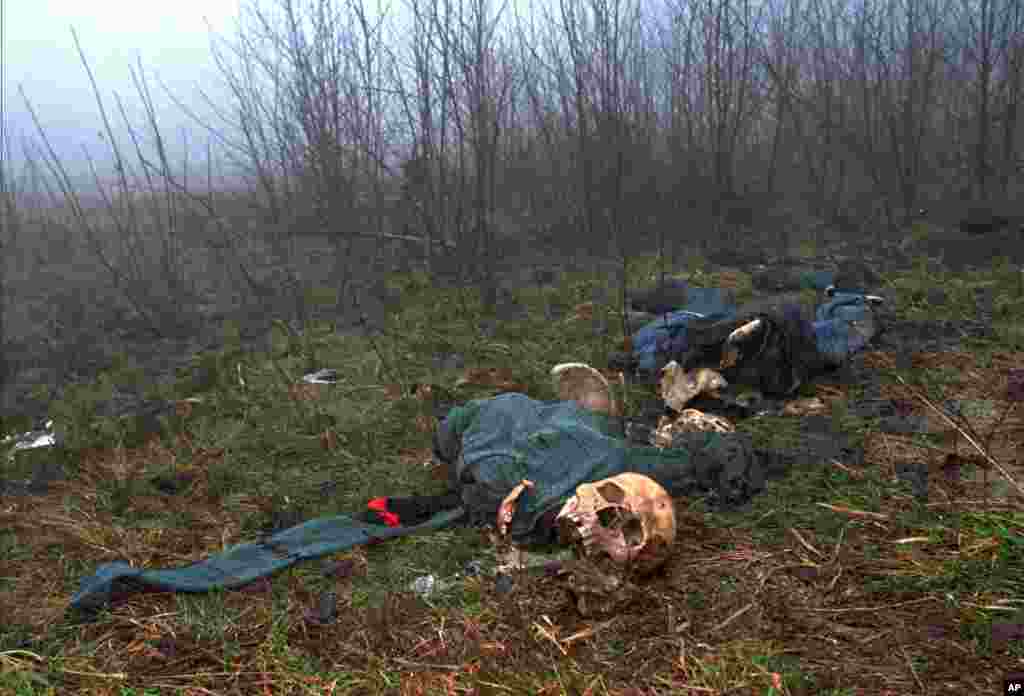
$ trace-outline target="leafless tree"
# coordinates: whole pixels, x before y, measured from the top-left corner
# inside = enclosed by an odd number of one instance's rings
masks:
[[[346,297],[366,239],[411,241],[438,273],[446,268],[481,281],[493,298],[503,239],[521,233],[562,243],[562,249],[625,259],[648,234],[691,247],[701,240],[740,245],[740,231],[766,239],[766,224],[778,208],[796,211],[781,231],[778,247],[788,249],[791,236],[833,228],[854,236],[870,228],[876,246],[907,225],[925,201],[977,202],[986,206],[1018,200],[1022,192],[1020,107],[1024,65],[1024,10],[1013,0],[774,0],[764,4],[743,0],[562,0],[529,8],[488,0],[409,0],[395,7],[354,0],[253,0],[232,37],[216,37],[212,46],[229,97],[206,96],[203,116],[179,101],[212,140],[204,177],[172,162],[170,140],[160,131],[143,66],[135,70],[144,123],[130,123],[124,99],[115,99],[115,122],[100,99],[102,129],[117,171],[98,198],[117,235],[104,239],[45,138],[36,147],[38,168],[100,266],[142,315],[157,323],[161,297],[195,295],[179,235],[200,228],[230,284],[271,303],[288,296],[297,315],[308,317],[304,301],[313,280],[300,273],[296,239],[312,233],[328,238],[339,299]],[[227,211],[211,168],[215,160],[244,173],[248,209],[279,258],[273,279],[258,278],[245,254],[254,226]],[[142,254],[144,240],[159,251],[152,257]],[[389,257],[381,243],[375,261]]]

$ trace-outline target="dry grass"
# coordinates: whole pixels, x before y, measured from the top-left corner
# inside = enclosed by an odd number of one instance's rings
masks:
[[[402,344],[386,337],[325,348],[323,363],[342,368],[345,383],[296,395],[267,358],[251,358],[247,391],[222,387],[210,411],[187,418],[179,431],[131,449],[115,444],[68,453],[72,476],[38,496],[0,501],[0,690],[22,694],[624,694],[991,694],[1024,651],[992,626],[1015,618],[1024,598],[1021,501],[994,497],[985,480],[942,475],[947,450],[961,453],[965,472],[980,462],[960,443],[884,434],[859,421],[866,452],[862,466],[831,460],[793,471],[741,512],[712,514],[698,500],[679,500],[680,532],[667,569],[612,610],[582,617],[557,575],[524,570],[504,589],[490,575],[457,575],[469,558],[489,558],[488,538],[476,530],[452,530],[352,550],[234,591],[197,596],[133,592],[84,623],[64,613],[80,578],[105,561],[122,558],[141,566],[186,564],[253,536],[274,512],[295,504],[306,517],[359,507],[368,497],[437,488],[423,462],[428,457],[430,414],[439,394],[410,385],[430,383],[460,399],[494,393],[495,386],[456,385],[459,377],[499,365],[528,393],[545,398],[549,365],[601,355],[587,322],[536,322],[483,338],[460,307],[477,307],[475,298],[440,301],[435,291],[406,287],[407,309],[392,322],[409,336]],[[983,434],[1003,410],[1006,369],[1021,365],[1024,354],[998,347],[973,353],[916,354],[910,371],[898,371],[890,354],[865,355],[883,383],[883,395],[907,402],[911,413],[928,414],[927,406],[893,376],[900,374],[960,399],[994,401],[994,415],[972,423]],[[928,502],[917,502],[893,476],[898,461],[924,462],[934,469]],[[989,454],[1013,469],[1022,439],[1020,413],[1001,421]],[[428,573],[452,580],[443,592],[424,600],[408,590],[409,579]],[[429,360],[445,350],[463,353],[468,369],[459,375],[438,373]],[[327,591],[336,596],[337,621],[321,625],[310,616]],[[820,389],[829,406],[856,399],[855,387]],[[277,355],[277,366],[294,375],[302,356]],[[174,477],[177,492],[163,492],[152,484],[158,474]],[[582,279],[569,280],[566,305],[580,300]],[[538,317],[547,296],[534,292],[526,302]],[[949,374],[940,385],[923,378],[936,373]],[[326,481],[334,486],[327,501],[319,493]]]

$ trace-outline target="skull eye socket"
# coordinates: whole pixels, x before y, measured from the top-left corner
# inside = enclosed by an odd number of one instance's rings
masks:
[[[642,546],[645,540],[644,530],[642,520],[630,511],[621,507],[607,507],[597,512],[597,520],[601,527],[619,532],[627,546]]]
[[[608,528],[617,529],[628,523],[633,516],[622,507],[610,506],[597,511],[597,515],[598,523],[603,527]]]
[[[624,502],[626,495],[625,491],[617,485],[613,483],[605,483],[597,488],[598,494],[608,503],[620,505]]]
[[[639,474],[627,473],[605,480],[579,486],[575,495],[567,501],[557,516],[559,541],[572,544],[578,556],[597,561],[604,559],[619,567],[627,566],[639,574],[648,574],[663,564],[676,536],[676,527],[672,500],[664,489],[655,481]]]

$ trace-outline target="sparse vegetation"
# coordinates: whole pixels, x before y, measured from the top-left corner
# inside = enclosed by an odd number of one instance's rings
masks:
[[[23,144],[24,170],[0,157],[0,331],[5,400],[0,433],[20,433],[52,417],[61,447],[20,452],[0,464],[0,693],[81,694],[760,694],[772,696],[990,692],[1024,650],[1020,388],[1012,374],[1024,364],[1024,271],[1015,222],[1024,216],[1020,148],[1024,15],[1016,2],[825,5],[567,0],[529,10],[477,0],[411,0],[399,9],[281,0],[247,7],[235,37],[215,37],[213,47],[231,96],[210,120],[181,105],[213,141],[203,166],[178,165],[141,64],[134,72],[143,123],[91,78],[87,47],[74,42],[98,101],[98,123],[117,175],[78,187],[44,129]],[[571,360],[601,365],[622,346],[628,292],[668,276],[731,289],[740,303],[757,296],[752,271],[771,249],[779,263],[816,266],[839,257],[876,265],[895,325],[914,326],[900,352],[869,350],[843,370],[801,388],[798,398],[822,400],[822,413],[751,418],[736,424],[761,447],[801,453],[794,467],[742,510],[711,510],[702,499],[679,500],[680,532],[672,562],[620,613],[583,618],[553,576],[525,571],[503,587],[494,581],[495,550],[479,529],[458,528],[352,549],[233,591],[205,595],[131,594],[92,616],[65,612],[80,579],[108,560],[173,567],[312,517],[359,511],[371,497],[442,491],[430,461],[431,430],[449,405],[513,388],[548,399],[550,366]],[[897,433],[863,402],[886,401],[911,428]],[[307,384],[300,377],[321,366],[338,370],[334,385]],[[626,384],[626,410],[652,397],[649,386]],[[724,248],[757,260],[724,268],[711,260]],[[409,587],[430,574],[438,591],[422,597]],[[957,333],[951,345],[936,338],[939,317]],[[954,399],[963,418],[938,417]],[[43,469],[48,479],[11,489]],[[320,622],[325,601],[337,616]]]
[[[4,688],[16,693],[185,693],[199,687],[221,694],[266,688],[280,693],[395,693],[495,689],[517,693],[615,693],[747,689],[766,694],[855,693],[912,690],[916,679],[974,689],[997,680],[1005,644],[993,644],[991,624],[1011,617],[1021,593],[1019,536],[1024,514],[968,469],[983,463],[960,443],[961,479],[934,479],[928,504],[919,503],[891,467],[902,458],[934,459],[932,442],[884,435],[825,383],[807,390],[837,405],[831,420],[864,444],[863,463],[810,461],[773,483],[742,512],[707,511],[699,500],[678,500],[683,526],[668,572],[645,585],[643,596],[615,616],[597,620],[581,618],[553,579],[526,573],[503,595],[486,574],[494,552],[478,531],[458,528],[358,549],[295,568],[244,590],[200,596],[156,594],[133,595],[82,624],[63,613],[79,579],[101,561],[120,558],[155,567],[195,560],[283,523],[359,509],[371,496],[431,492],[442,487],[421,464],[429,458],[429,423],[436,405],[408,386],[428,383],[455,401],[494,392],[492,387],[453,386],[460,371],[439,372],[432,366],[440,351],[461,355],[467,367],[501,365],[529,394],[547,398],[549,364],[572,359],[601,341],[589,321],[542,319],[551,296],[524,289],[519,298],[530,313],[520,326],[502,323],[486,341],[475,332],[483,305],[467,296],[468,316],[451,309],[457,290],[422,290],[389,318],[374,340],[316,330],[302,343],[276,342],[270,353],[222,351],[225,379],[204,393],[204,405],[135,447],[125,447],[103,418],[88,417],[88,390],[70,390],[55,406],[55,413],[80,415],[65,444],[70,475],[43,495],[5,500],[2,573]],[[969,353],[921,354],[909,371],[876,365],[882,387],[913,403],[914,395],[889,375],[926,387],[945,361],[962,366],[929,388],[940,398],[1001,400],[1006,368],[1021,356],[991,343]],[[799,418],[741,421],[762,446],[788,447],[801,442]],[[345,376],[338,384],[307,391],[295,389],[310,352]],[[1003,432],[987,440],[992,455],[1009,462],[1020,419],[981,412]],[[307,614],[326,592],[335,592],[340,612],[334,624],[311,624]],[[444,579],[438,594],[419,599],[409,587],[422,574]],[[572,295],[592,282],[584,275],[568,275],[560,291]],[[231,376],[230,362],[245,365],[246,388]],[[465,575],[470,560],[484,561],[485,575]],[[593,307],[614,316],[614,304]]]

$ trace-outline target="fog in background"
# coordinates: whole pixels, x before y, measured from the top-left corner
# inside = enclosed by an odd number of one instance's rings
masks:
[[[229,35],[234,31],[239,9],[238,0],[178,0],[168,3],[131,2],[124,0],[81,2],[72,0],[4,1],[4,119],[11,138],[13,171],[18,172],[23,161],[25,139],[37,140],[37,134],[24,98],[30,100],[43,127],[76,183],[86,186],[92,182],[83,148],[109,173],[109,151],[99,136],[102,124],[87,73],[77,52],[71,29],[76,31],[119,137],[124,135],[113,94],[121,95],[130,117],[141,123],[142,112],[130,69],[143,65],[162,127],[176,149],[181,149],[183,132],[192,144],[192,159],[203,158],[208,135],[187,118],[167,95],[167,91],[202,113],[205,105],[198,95],[198,89],[215,98],[225,93],[210,50],[211,35]]]
[[[631,259],[653,249],[669,269],[696,253],[747,248],[762,260],[833,251],[911,263],[928,251],[913,245],[937,234],[961,238],[944,262],[973,267],[1016,252],[1024,215],[1024,6],[1017,0],[524,0],[207,0],[166,4],[156,11],[141,3],[8,3],[5,7],[5,122],[15,131],[5,139],[15,156],[29,142],[28,167],[4,167],[0,212],[9,326],[17,326],[23,365],[35,366],[48,349],[68,356],[58,374],[73,373],[92,351],[110,351],[89,333],[95,326],[140,323],[154,336],[178,335],[234,311],[250,319],[291,316],[301,323],[363,312],[376,273],[422,269],[443,282],[480,286],[483,305],[495,308],[501,274],[519,277],[525,267],[611,260],[623,288]],[[55,153],[44,151],[19,89],[34,106]],[[113,177],[104,136],[116,139],[124,173]],[[102,202],[88,170],[86,151],[100,161]],[[99,115],[94,93],[103,96],[109,128]],[[96,80],[91,84],[71,29]],[[189,173],[180,173],[187,142]]]

